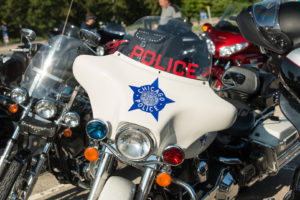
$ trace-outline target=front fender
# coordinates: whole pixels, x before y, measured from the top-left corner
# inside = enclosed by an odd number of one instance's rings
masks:
[[[129,180],[122,177],[116,176],[111,176],[107,181],[105,184],[103,189],[98,199],[99,200],[121,200],[119,199],[126,200],[133,200],[135,192],[135,185],[130,181]]]

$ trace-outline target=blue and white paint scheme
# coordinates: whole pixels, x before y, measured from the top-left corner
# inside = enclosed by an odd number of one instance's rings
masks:
[[[158,78],[150,85],[146,85],[138,87],[132,86],[129,87],[134,91],[133,98],[133,104],[129,110],[130,111],[132,111],[138,109],[145,112],[152,114],[154,118],[155,118],[157,122],[159,117],[159,112],[163,110],[165,108],[166,104],[173,103],[174,103],[174,101],[166,97],[166,96],[163,91],[159,88],[158,82]]]

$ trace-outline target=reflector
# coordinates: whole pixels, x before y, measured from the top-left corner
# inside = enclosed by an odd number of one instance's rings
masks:
[[[163,158],[165,162],[171,165],[175,165],[174,166],[178,165],[182,163],[184,159],[184,152],[180,147],[173,145],[165,148],[163,152]]]
[[[165,173],[161,173],[157,175],[156,182],[159,186],[163,187],[167,187],[171,184],[172,180],[171,176],[169,174]]]
[[[92,147],[90,147],[86,149],[84,153],[85,158],[89,161],[92,162],[96,161],[98,159],[99,155],[99,153],[97,149]]]
[[[14,104],[13,104],[9,106],[9,111],[14,114],[18,112],[18,106]]]

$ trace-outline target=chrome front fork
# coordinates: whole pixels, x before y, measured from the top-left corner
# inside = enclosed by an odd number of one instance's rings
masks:
[[[19,135],[19,126],[17,126],[11,138],[8,142],[2,156],[1,155],[0,164],[0,177],[1,177],[3,172],[5,168],[7,163],[9,163],[8,158],[12,150],[16,140],[18,139]]]
[[[87,200],[95,200],[99,197],[101,192],[102,192],[104,185],[111,171],[113,165],[114,159],[113,155],[111,155],[109,150],[105,147],[103,147],[102,150],[105,153],[103,153],[99,162],[98,167],[95,178],[92,184],[92,188],[91,189]]]
[[[30,175],[27,179],[27,186],[23,194],[23,198],[21,199],[27,200],[30,195],[37,180],[42,168],[43,167],[45,162],[52,143],[51,142],[47,142],[44,148],[42,153],[39,157],[38,163],[33,171],[30,171]]]
[[[87,200],[96,200],[100,195],[104,187],[106,181],[111,172],[114,160],[114,156],[110,154],[112,153],[105,147],[103,147],[102,150],[104,152],[99,162],[98,167],[95,178],[92,184],[92,188],[91,189]],[[153,167],[154,166],[146,168],[146,169],[144,173],[135,196],[135,200],[143,200],[147,199],[156,175],[155,166]]]
[[[1,177],[5,168],[7,163],[9,163],[8,157],[10,156],[12,150],[16,140],[17,140],[20,134],[19,127],[20,126],[16,126],[16,127],[12,136],[7,143],[7,144],[3,153],[3,154],[0,159],[0,177]],[[25,107],[23,112],[20,118],[20,120],[24,119],[25,115],[26,117],[29,112],[32,104],[32,99],[26,107]]]
[[[135,197],[135,200],[146,200],[149,194],[156,175],[156,172],[154,168],[147,167],[145,171],[138,187],[138,190]]]

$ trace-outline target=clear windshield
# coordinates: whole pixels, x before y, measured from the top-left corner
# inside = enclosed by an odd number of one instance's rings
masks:
[[[84,48],[83,44],[80,40],[67,36],[59,35],[54,37],[49,41],[50,45],[45,47],[41,48],[34,57],[25,72],[23,79],[21,83],[21,87],[26,88],[30,96],[38,99],[51,96],[51,97],[55,97],[57,93],[61,93],[62,87],[68,84],[74,84],[73,80],[74,82],[72,71],[72,65],[75,59]]]
[[[216,26],[220,26],[221,24],[225,22],[229,23],[233,25],[237,25],[236,22],[236,18],[237,16],[241,11],[243,7],[242,5],[235,4],[231,4],[233,5],[228,6],[220,19]]]
[[[260,2],[253,5],[253,13],[255,21],[260,27],[279,28],[278,22],[277,19],[279,8],[280,2],[282,1],[278,0],[266,0],[261,2]]]
[[[105,31],[109,33],[121,36],[125,35],[125,28],[120,24],[112,22],[108,23],[104,28],[104,32]]]
[[[165,71],[183,77],[195,79],[207,80],[211,64],[210,56],[207,49],[206,41],[200,40],[198,36],[191,31],[191,25],[186,23],[179,19],[171,19],[164,25],[159,25],[160,17],[147,16],[140,19],[126,30],[128,34],[125,39],[127,39],[128,43],[123,43],[119,51],[129,57],[144,64],[162,71]]]

